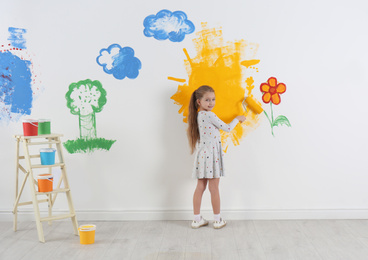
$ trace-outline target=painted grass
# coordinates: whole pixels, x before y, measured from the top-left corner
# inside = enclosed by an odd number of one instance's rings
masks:
[[[69,140],[63,143],[64,146],[68,152],[72,154],[75,153],[90,153],[96,150],[104,150],[109,151],[111,147],[116,141],[117,140],[107,140],[103,138],[87,139],[82,139],[80,138],[76,140]]]

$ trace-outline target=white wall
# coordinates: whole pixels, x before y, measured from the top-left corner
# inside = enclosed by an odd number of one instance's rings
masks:
[[[259,127],[242,140],[239,146],[230,146],[226,155],[227,177],[221,179],[221,201],[223,214],[229,218],[365,218],[368,212],[368,174],[367,158],[368,150],[366,102],[368,95],[368,37],[366,30],[368,23],[368,4],[364,1],[335,1],[329,0],[295,1],[291,0],[275,1],[232,0],[226,1],[134,1],[39,1],[6,1],[0,10],[0,44],[7,41],[9,27],[25,28],[28,52],[32,53],[43,87],[33,104],[31,118],[51,118],[53,132],[64,133],[63,141],[78,137],[78,117],[70,114],[64,97],[70,83],[89,78],[100,81],[107,92],[107,103],[101,113],[96,114],[98,136],[117,140],[109,152],[97,151],[92,154],[69,154],[64,151],[75,206],[79,219],[191,219],[192,196],[196,183],[191,177],[193,158],[189,153],[185,132],[186,126],[177,112],[179,108],[170,98],[177,91],[177,83],[167,80],[168,76],[186,78],[183,48],[194,51],[192,40],[196,33],[188,35],[183,42],[158,41],[143,35],[143,19],[163,9],[184,11],[199,31],[201,22],[207,22],[209,27],[221,27],[226,41],[244,39],[260,44],[257,56],[260,60],[257,87],[270,76],[281,78],[288,88],[276,113],[286,115],[293,127],[275,127],[275,137],[271,136],[268,120],[263,116]],[[22,131],[20,122],[0,123],[0,158],[1,172],[0,193],[0,219],[10,221],[14,195],[15,142],[11,136]],[[113,43],[132,47],[143,64],[137,79],[118,80],[102,71],[95,61],[99,51]],[[211,207],[208,190],[204,196],[202,207],[205,215],[210,217]],[[25,207],[19,219],[32,218],[32,208]],[[61,195],[55,211],[68,209]],[[23,199],[31,198],[27,188]]]

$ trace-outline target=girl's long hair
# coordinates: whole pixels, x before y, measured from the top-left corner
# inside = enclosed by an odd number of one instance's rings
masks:
[[[192,155],[194,151],[197,143],[200,137],[198,126],[197,116],[198,116],[198,106],[197,100],[202,98],[205,93],[210,92],[214,92],[213,88],[209,86],[205,85],[203,85],[196,90],[192,93],[189,105],[188,126],[187,133],[191,150]]]

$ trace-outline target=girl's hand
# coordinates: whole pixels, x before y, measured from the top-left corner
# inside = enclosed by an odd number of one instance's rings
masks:
[[[236,118],[242,123],[243,122],[247,119],[246,118],[245,116],[237,116]]]

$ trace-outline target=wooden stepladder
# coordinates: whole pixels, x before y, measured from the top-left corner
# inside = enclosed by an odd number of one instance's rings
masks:
[[[78,225],[72,199],[62,150],[62,146],[60,137],[64,135],[58,134],[49,134],[47,135],[31,136],[15,135],[16,143],[16,169],[15,192],[15,201],[13,210],[14,218],[14,231],[17,231],[17,210],[19,206],[28,205],[33,204],[34,211],[39,240],[45,242],[43,231],[42,222],[48,221],[49,225],[55,220],[71,218],[75,235],[78,235]],[[38,192],[38,183],[35,179],[34,171],[44,170],[48,170],[48,173],[52,173],[52,167],[59,167],[61,170],[61,176],[57,184],[57,188],[50,192]],[[55,144],[58,161],[55,158],[55,164],[51,165],[41,165],[39,149],[36,154],[30,154],[30,150],[34,150],[34,146],[42,147],[46,145],[48,148],[52,148]],[[62,192],[66,194],[66,196],[69,208],[69,214],[52,216],[52,211],[57,195]],[[32,201],[23,202],[19,202],[27,180],[29,182]],[[39,204],[39,203],[48,202],[48,217],[41,217],[39,206]],[[24,178],[20,187],[18,187],[20,170],[24,173]],[[20,148],[22,142],[24,155],[20,157]],[[39,199],[38,196],[46,196],[46,199]],[[20,165],[25,161],[25,166]],[[62,183],[64,187],[60,187]]]

